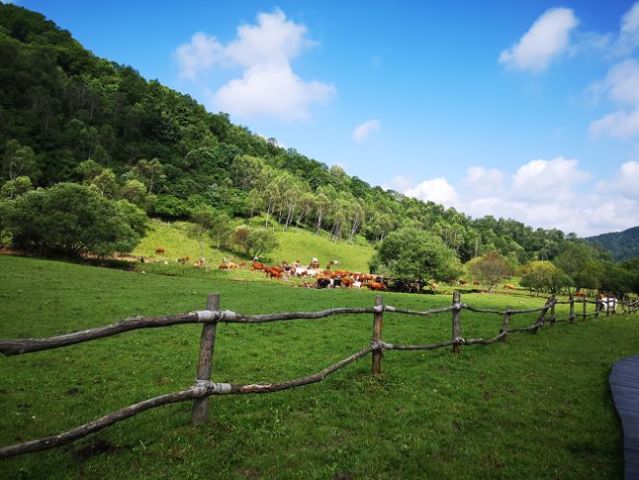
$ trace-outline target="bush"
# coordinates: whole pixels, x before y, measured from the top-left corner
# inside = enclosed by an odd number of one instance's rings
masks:
[[[520,282],[521,286],[537,293],[543,292],[552,293],[557,293],[573,284],[572,279],[550,261],[534,261],[526,266]]]
[[[36,251],[42,254],[59,254],[75,256],[93,253],[99,256],[105,256],[116,252],[130,252],[139,242],[145,230],[146,216],[140,209],[126,201],[111,201],[91,187],[70,183],[60,183],[48,189],[40,189],[27,192],[12,202],[7,214],[7,228],[12,235],[13,245],[29,251]]]
[[[253,258],[268,254],[280,246],[273,231],[262,228],[253,228],[243,225],[236,228],[232,236],[233,243],[246,253],[249,256]]]

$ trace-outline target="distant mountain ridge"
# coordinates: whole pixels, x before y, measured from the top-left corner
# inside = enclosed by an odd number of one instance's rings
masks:
[[[620,232],[614,232],[602,234],[596,236],[585,238],[589,243],[600,246],[609,251],[615,260],[622,261],[635,257],[639,257],[639,225]]]

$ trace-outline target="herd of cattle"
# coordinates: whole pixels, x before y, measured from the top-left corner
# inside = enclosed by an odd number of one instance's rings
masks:
[[[225,259],[217,267],[222,270],[230,270],[248,268],[254,272],[262,271],[268,278],[287,281],[294,277],[302,280],[301,286],[309,288],[366,288],[376,291],[382,291],[386,290],[400,292],[419,293],[429,289],[434,293],[437,288],[436,284],[424,282],[417,280],[410,281],[393,279],[374,274],[369,274],[334,268],[340,263],[334,259],[322,270],[317,259],[313,258],[308,266],[302,266],[298,260],[289,265],[286,261],[276,265],[270,265],[254,260],[249,267],[246,262],[235,262]],[[596,296],[599,300],[598,309],[601,311],[616,311],[618,300],[611,294],[604,294],[600,293]],[[205,259],[201,258],[191,264],[196,268],[204,268],[206,264]],[[192,263],[188,256],[176,259],[178,263],[184,265]],[[155,251],[156,255],[164,256],[166,252],[164,248],[158,247]],[[573,295],[577,297],[587,296],[586,292],[577,291]],[[505,289],[516,289],[514,285],[504,284]],[[466,285],[466,281],[460,281],[460,285]],[[143,256],[139,260],[144,262]]]
[[[314,259],[308,266],[303,266],[297,261],[290,265],[286,262],[276,265],[269,265],[254,260],[250,267],[250,271],[262,271],[269,278],[287,281],[292,278],[298,278],[303,280],[301,285],[310,288],[367,288],[378,291],[389,289],[389,283],[379,275],[367,274],[342,270],[335,270],[330,268],[338,264],[334,261],[329,263],[326,269],[321,269],[318,262]],[[228,261],[224,261],[219,265],[220,269],[229,270],[242,267],[243,265]]]

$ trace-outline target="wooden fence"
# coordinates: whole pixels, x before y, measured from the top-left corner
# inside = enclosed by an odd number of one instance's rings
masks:
[[[181,391],[165,394],[136,403],[60,434],[0,448],[0,459],[27,453],[41,451],[70,443],[144,411],[168,404],[193,400],[192,423],[199,426],[208,419],[208,397],[215,395],[269,393],[302,386],[322,381],[329,375],[367,355],[372,353],[372,374],[380,374],[383,352],[389,350],[431,350],[452,346],[453,352],[460,353],[462,346],[487,345],[505,339],[508,334],[518,332],[536,333],[547,322],[575,322],[579,317],[585,320],[589,316],[599,316],[602,311],[600,300],[570,297],[568,301],[558,301],[554,296],[549,298],[542,307],[516,310],[508,308],[501,310],[478,308],[462,303],[460,292],[454,292],[451,306],[419,311],[385,305],[380,295],[376,296],[374,307],[343,307],[311,312],[289,312],[253,315],[245,315],[228,310],[220,311],[220,295],[209,294],[206,310],[160,317],[135,317],[105,326],[47,338],[0,340],[0,353],[7,356],[16,355],[68,346],[142,328],[154,328],[180,324],[203,323],[196,380],[193,385]],[[277,383],[232,384],[211,382],[211,377],[217,325],[221,323],[238,323],[249,324],[306,319],[318,319],[341,314],[373,314],[373,323],[371,344],[346,358],[325,368],[317,373]],[[451,312],[452,322],[451,339],[431,344],[400,344],[388,343],[382,339],[384,312],[421,316],[428,316]],[[461,313],[463,309],[482,314],[494,314],[502,317],[502,324],[498,334],[491,338],[464,338],[462,334]],[[510,322],[514,315],[539,313],[534,323],[526,327],[510,328]],[[639,300],[627,301],[617,302],[624,314],[639,311]],[[569,304],[569,319],[556,319],[556,305]],[[588,312],[588,304],[595,304],[595,311]],[[578,304],[582,305],[581,314],[575,312]],[[610,307],[603,314],[614,313]]]

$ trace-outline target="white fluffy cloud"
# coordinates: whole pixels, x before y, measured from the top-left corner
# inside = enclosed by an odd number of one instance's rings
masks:
[[[572,187],[590,178],[590,173],[577,169],[578,161],[574,159],[567,159],[563,157],[558,157],[551,160],[535,159],[520,167],[513,176],[512,187],[512,195],[516,198],[536,199],[547,198],[561,200],[572,193]]]
[[[427,180],[420,183],[416,186],[405,191],[404,194],[407,196],[416,198],[425,201],[430,201],[450,207],[456,205],[458,197],[457,193],[453,186],[450,185],[446,179],[442,177]]]
[[[180,76],[184,78],[195,79],[200,72],[210,69],[224,58],[224,49],[220,43],[213,37],[208,36],[202,32],[198,32],[192,36],[190,43],[182,45],[176,49],[174,56],[178,62],[180,71]]]
[[[604,95],[614,102],[621,105],[620,109],[592,122],[589,127],[590,135],[595,136],[608,136],[620,138],[628,138],[639,134],[639,62],[629,59],[614,65],[609,71],[605,79],[592,85],[588,90],[599,95]]]
[[[241,79],[233,79],[210,96],[219,109],[243,117],[272,116],[287,121],[304,120],[309,117],[308,106],[313,103],[322,103],[330,99],[335,93],[334,87],[318,82],[305,82],[294,73],[287,63],[279,65],[269,64],[261,64],[246,70]]]
[[[612,179],[600,181],[597,186],[599,192],[603,194],[609,192],[633,199],[639,199],[639,161],[630,161],[623,164],[622,165],[616,175]]]
[[[624,139],[632,137],[639,134],[639,108],[628,112],[624,111],[619,111],[608,114],[601,118],[592,122],[589,127],[590,134],[595,137],[602,136],[609,136]]]
[[[594,186],[595,176],[579,168],[578,160],[559,157],[549,160],[533,160],[521,166],[509,177],[499,170],[478,166],[470,167],[460,185],[459,191],[445,179],[441,177],[424,181],[413,188],[403,189],[405,195],[431,201],[452,207],[474,217],[489,215],[497,217],[513,218],[533,227],[555,228],[585,236],[625,229],[639,224],[639,162],[632,161],[622,164],[611,178]],[[577,188],[585,183],[585,189]],[[488,184],[494,188],[485,188]]]
[[[289,20],[280,9],[272,13],[259,13],[256,25],[239,25],[235,39],[225,45],[215,38],[200,32],[193,35],[190,42],[177,47],[174,56],[177,61],[181,77],[194,80],[216,67],[239,67],[243,69],[242,77],[231,80],[216,91],[207,93],[215,107],[242,118],[273,117],[285,121],[305,120],[309,118],[311,104],[327,102],[335,96],[336,90],[333,85],[316,81],[305,81],[294,72],[290,62],[314,44],[307,36],[306,27]]]
[[[635,104],[639,103],[639,61],[628,59],[613,66],[609,71],[605,79],[599,85],[600,90],[607,94],[612,100],[620,103],[631,104]]]
[[[579,22],[573,11],[567,8],[551,8],[541,15],[515,45],[501,52],[499,62],[510,68],[537,73],[546,70],[551,62],[558,57],[568,49],[570,34]]]
[[[369,136],[375,132],[379,131],[381,128],[381,123],[376,119],[371,119],[360,124],[355,128],[352,134],[352,140],[359,142],[366,140]]]

